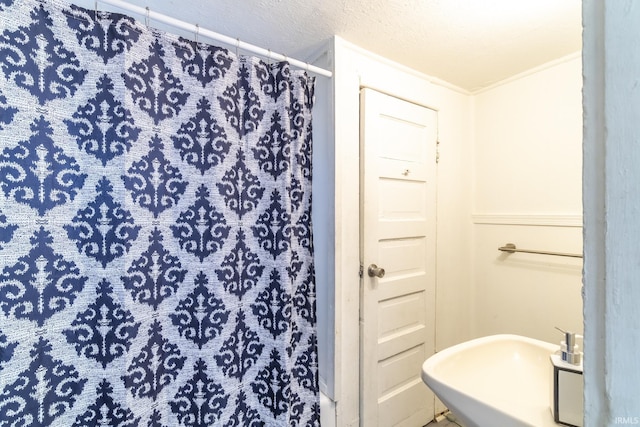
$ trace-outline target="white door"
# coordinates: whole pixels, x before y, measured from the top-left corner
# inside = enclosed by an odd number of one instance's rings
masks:
[[[435,265],[437,112],[366,88],[361,91],[361,250],[360,364],[361,426],[423,426],[434,418],[434,396],[420,378],[422,362],[435,352]]]

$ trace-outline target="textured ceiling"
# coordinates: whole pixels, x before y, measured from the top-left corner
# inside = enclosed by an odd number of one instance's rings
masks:
[[[365,49],[470,91],[477,90],[541,64],[581,50],[581,0],[127,0],[131,4],[150,7],[154,11],[254,44],[303,60],[316,53],[335,34]],[[94,0],[75,0],[78,5],[93,8]],[[99,2],[100,9],[119,10]]]

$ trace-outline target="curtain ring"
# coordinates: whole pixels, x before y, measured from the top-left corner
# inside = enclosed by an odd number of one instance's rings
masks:
[[[145,24],[146,27],[149,27],[150,23],[150,9],[147,5],[146,7]]]
[[[236,56],[239,57],[239,51],[240,39],[238,38],[236,38],[236,47],[235,45],[236,51]]]
[[[96,0],[94,0],[94,20],[98,21],[97,20],[98,12],[98,1]]]
[[[198,51],[199,47],[199,36],[200,28],[198,23],[196,23],[195,26],[195,37],[196,51]]]
[[[272,64],[271,59],[271,55],[272,53],[270,49],[268,49],[268,65],[270,69]]]

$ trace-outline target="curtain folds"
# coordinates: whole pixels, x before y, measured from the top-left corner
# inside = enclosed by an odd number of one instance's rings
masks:
[[[62,1],[0,0],[0,426],[319,426],[315,292],[311,214],[313,78],[285,63],[269,64],[253,57],[239,57],[224,48],[194,42],[149,27],[125,15],[89,10]]]

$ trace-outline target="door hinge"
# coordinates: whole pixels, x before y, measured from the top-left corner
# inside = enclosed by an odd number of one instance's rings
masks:
[[[364,270],[364,266],[361,264],[359,267],[359,277],[362,278],[363,276]]]
[[[440,142],[438,139],[436,142],[436,155],[435,159],[436,163],[439,163],[440,156],[439,149]]]

